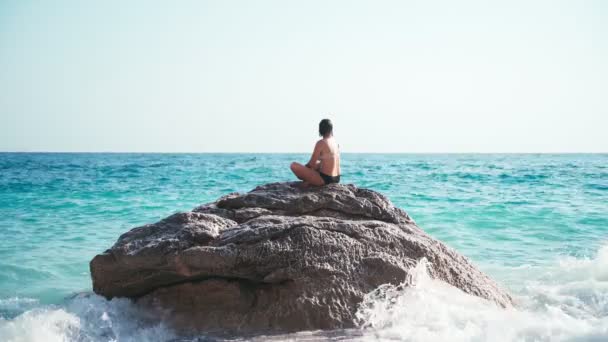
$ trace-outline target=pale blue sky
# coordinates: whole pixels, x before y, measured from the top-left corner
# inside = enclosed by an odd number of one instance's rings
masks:
[[[238,1],[0,1],[0,151],[297,152],[312,149],[319,119],[331,117],[344,152],[608,152],[608,2],[604,1]]]

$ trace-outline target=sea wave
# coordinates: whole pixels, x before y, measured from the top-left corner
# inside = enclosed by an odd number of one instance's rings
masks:
[[[335,340],[468,341],[608,341],[608,245],[604,245],[593,258],[564,257],[543,268],[519,267],[508,270],[521,276],[522,287],[515,294],[516,306],[505,309],[483,299],[469,295],[454,287],[430,277],[428,270],[433,265],[422,259],[411,271],[409,277],[403,285],[383,285],[366,296],[357,313],[358,329],[327,332],[310,332],[273,336],[258,336],[253,340]],[[99,296],[88,294],[69,299],[61,308],[52,306],[31,308],[35,300],[25,299],[8,299],[0,302],[0,306],[22,307],[25,311],[13,318],[0,320],[0,341],[163,341],[192,339],[177,334],[163,324],[141,311],[125,298],[108,301]]]
[[[367,330],[364,340],[444,341],[608,341],[608,246],[603,246],[594,258],[586,259],[564,258],[542,271],[527,269],[528,275],[537,274],[537,279],[520,279],[526,283],[521,293],[516,294],[516,304],[513,308],[503,309],[488,301],[469,295],[454,287],[430,277],[428,271],[429,264],[423,259],[410,273],[412,277],[408,286],[384,285],[367,295],[357,314],[360,326]]]
[[[0,319],[0,340],[10,342],[53,342],[134,341],[166,341],[175,340],[176,336],[173,331],[138,309],[128,299],[115,299],[108,301],[97,295],[88,294],[77,296],[69,300],[62,306],[45,306],[28,310],[11,319]]]

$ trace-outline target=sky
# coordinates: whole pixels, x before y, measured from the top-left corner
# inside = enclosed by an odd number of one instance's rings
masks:
[[[0,0],[0,151],[133,152],[309,152],[315,144],[319,119],[327,117],[333,120],[335,135],[343,152],[443,153],[448,152],[608,152],[608,1],[354,1],[232,1],[50,1]]]

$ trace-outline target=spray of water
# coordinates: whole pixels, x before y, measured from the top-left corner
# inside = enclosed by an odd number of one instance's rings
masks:
[[[360,329],[328,332],[304,332],[280,336],[272,336],[272,340],[292,340],[297,339],[318,340],[441,341],[608,341],[608,245],[600,249],[594,259],[563,258],[548,266],[528,266],[505,270],[518,279],[522,285],[515,294],[519,305],[515,308],[503,309],[488,301],[467,294],[454,287],[430,277],[428,270],[433,266],[423,259],[411,269],[405,282],[399,286],[383,285],[365,296],[356,315],[356,321]],[[0,341],[31,341],[156,341],[185,340],[125,299],[106,300],[94,295],[74,297],[60,307],[38,305],[34,300],[19,298],[0,300],[0,311],[21,310],[21,314],[0,320]],[[256,340],[268,340],[269,336],[260,336]]]
[[[400,286],[383,285],[366,296],[357,313],[357,324],[366,331],[366,339],[417,341],[608,341],[608,318],[606,314],[608,309],[608,246],[604,246],[599,252],[596,258],[587,260],[573,259],[558,262],[556,266],[549,268],[535,280],[531,280],[522,295],[518,297],[520,303],[517,308],[503,309],[488,301],[467,294],[456,288],[429,276],[428,268],[433,266],[423,259],[409,271],[410,277]]]

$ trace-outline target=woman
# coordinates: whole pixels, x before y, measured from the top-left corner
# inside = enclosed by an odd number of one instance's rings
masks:
[[[309,162],[304,165],[296,162],[291,163],[290,168],[297,178],[303,181],[305,185],[309,185],[320,186],[332,183],[339,183],[340,179],[340,159],[338,145],[333,136],[333,125],[329,119],[323,119],[319,124],[319,133],[322,138],[316,144]]]

